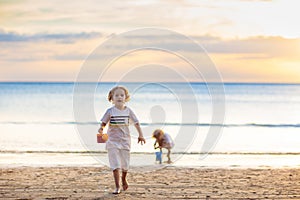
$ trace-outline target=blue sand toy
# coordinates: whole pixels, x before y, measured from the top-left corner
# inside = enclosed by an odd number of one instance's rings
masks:
[[[162,151],[158,151],[160,152],[155,152],[156,156],[156,161],[159,161],[160,164],[162,164]]]

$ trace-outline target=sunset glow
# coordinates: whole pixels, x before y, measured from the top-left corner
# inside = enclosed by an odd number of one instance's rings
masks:
[[[300,13],[297,6],[297,1],[290,0],[250,1],[237,0],[223,1],[218,0],[210,1],[195,1],[191,0],[179,1],[118,1],[102,3],[96,0],[64,2],[58,1],[0,1],[0,46],[0,81],[75,81],[78,73],[84,62],[91,52],[109,38],[115,35],[138,28],[149,27],[168,29],[186,35],[204,47],[225,82],[267,82],[300,83],[300,28],[298,24]],[[186,63],[179,60],[169,59],[171,56],[157,52],[131,54],[128,58],[122,58],[122,64],[115,68],[113,74],[125,72],[125,65],[141,65],[150,61],[170,67],[183,67]],[[175,44],[184,47],[184,44],[177,41],[169,41]],[[191,81],[204,81],[194,79],[191,71]],[[116,81],[113,77],[105,81]],[[174,78],[167,81],[179,81]],[[152,81],[163,81],[159,79]]]

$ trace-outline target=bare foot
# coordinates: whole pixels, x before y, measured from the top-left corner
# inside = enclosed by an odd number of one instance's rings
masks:
[[[126,191],[128,188],[128,183],[126,179],[122,179],[122,186],[124,191]]]
[[[115,194],[120,194],[121,191],[120,188],[116,188],[114,192],[112,193]]]

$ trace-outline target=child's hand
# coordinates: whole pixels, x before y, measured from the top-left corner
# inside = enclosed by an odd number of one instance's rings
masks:
[[[142,137],[138,137],[138,143],[141,142],[141,146],[142,145],[146,143],[146,140]]]
[[[103,121],[99,129],[98,130],[99,133],[102,134],[103,134],[103,130],[106,125],[106,123],[103,123]]]

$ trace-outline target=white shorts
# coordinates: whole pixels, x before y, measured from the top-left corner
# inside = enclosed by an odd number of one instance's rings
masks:
[[[128,171],[129,167],[130,157],[130,150],[114,148],[109,148],[108,151],[108,155],[110,166],[111,169],[113,170],[118,169],[122,169],[122,171]]]

